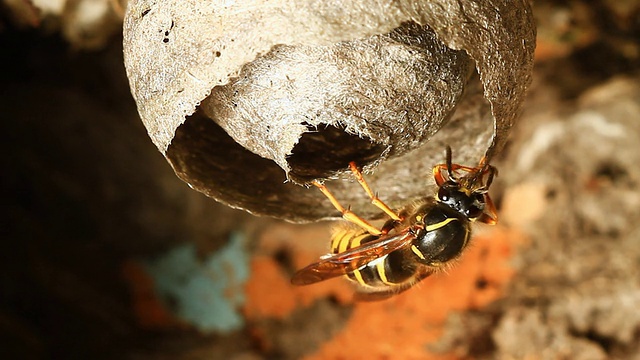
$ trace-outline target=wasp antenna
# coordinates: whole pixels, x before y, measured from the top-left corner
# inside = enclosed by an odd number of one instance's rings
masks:
[[[445,151],[445,157],[448,174],[450,179],[457,180],[457,179],[453,171],[452,158],[452,151],[451,147],[447,144]]]

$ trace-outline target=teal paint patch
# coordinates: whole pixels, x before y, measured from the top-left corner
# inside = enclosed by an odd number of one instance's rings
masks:
[[[144,262],[148,272],[154,280],[157,294],[169,305],[176,316],[192,324],[203,332],[228,332],[240,329],[244,326],[244,320],[238,309],[245,301],[245,296],[243,292],[244,284],[249,276],[249,256],[246,252],[244,245],[244,237],[239,234],[234,234],[226,246],[210,256],[203,261],[197,258],[195,245],[190,244],[184,245],[171,250],[158,259]]]

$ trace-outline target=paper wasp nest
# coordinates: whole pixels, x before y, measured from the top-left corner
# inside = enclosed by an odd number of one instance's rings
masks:
[[[335,210],[318,191],[301,186],[314,179],[335,179],[348,177],[347,164],[353,160],[373,173],[366,178],[390,206],[398,206],[432,193],[431,167],[443,161],[443,149],[448,143],[454,150],[454,161],[473,165],[485,154],[490,158],[502,148],[509,130],[518,114],[530,79],[535,38],[534,22],[527,0],[469,1],[465,0],[393,1],[279,1],[227,2],[195,0],[131,0],[125,17],[124,32],[125,63],[133,94],[142,119],[152,139],[181,178],[197,190],[233,207],[295,221],[306,221],[337,215]],[[327,181],[340,201],[350,205],[366,217],[378,213],[355,181]]]

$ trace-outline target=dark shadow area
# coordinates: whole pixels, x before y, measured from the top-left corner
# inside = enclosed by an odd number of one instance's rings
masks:
[[[313,219],[317,210],[299,204],[321,201],[322,197],[319,193],[286,181],[285,172],[272,161],[261,157],[247,150],[234,141],[220,126],[198,112],[189,118],[176,130],[176,135],[167,151],[167,157],[173,166],[177,175],[197,190],[221,202],[243,208],[257,215],[267,214],[288,219],[307,220]]]
[[[114,39],[110,47],[98,52],[76,52],[57,36],[48,36],[38,31],[19,31],[5,27],[0,34],[0,61],[4,71],[0,72],[0,112],[5,133],[0,146],[2,203],[3,216],[0,245],[0,357],[4,359],[124,359],[133,354],[170,353],[191,344],[223,342],[229,344],[227,352],[240,345],[244,336],[238,333],[217,338],[203,336],[190,329],[144,329],[138,323],[132,304],[130,288],[123,276],[124,264],[151,257],[179,244],[188,242],[215,249],[226,243],[230,231],[241,226],[250,216],[223,206],[195,192],[177,178],[165,160],[150,141],[137,115],[136,107],[131,97],[122,61],[121,39]]]
[[[299,181],[307,181],[330,176],[338,171],[348,168],[349,162],[354,161],[361,166],[378,159],[385,149],[383,145],[374,143],[369,139],[361,138],[356,135],[347,133],[344,129],[340,129],[333,126],[327,126],[316,129],[309,129],[310,131],[304,134],[294,148],[292,153],[288,160],[292,170],[291,174]],[[344,147],[337,147],[336,144],[344,144]]]

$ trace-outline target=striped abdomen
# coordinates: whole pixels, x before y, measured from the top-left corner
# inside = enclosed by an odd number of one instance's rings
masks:
[[[359,269],[347,274],[348,278],[365,287],[381,288],[385,288],[402,285],[413,280],[418,265],[413,259],[416,255],[411,253],[411,249],[403,249],[392,252],[373,261],[364,266]],[[333,235],[331,247],[334,254],[337,254],[379,238],[361,230],[350,228],[338,229]]]

